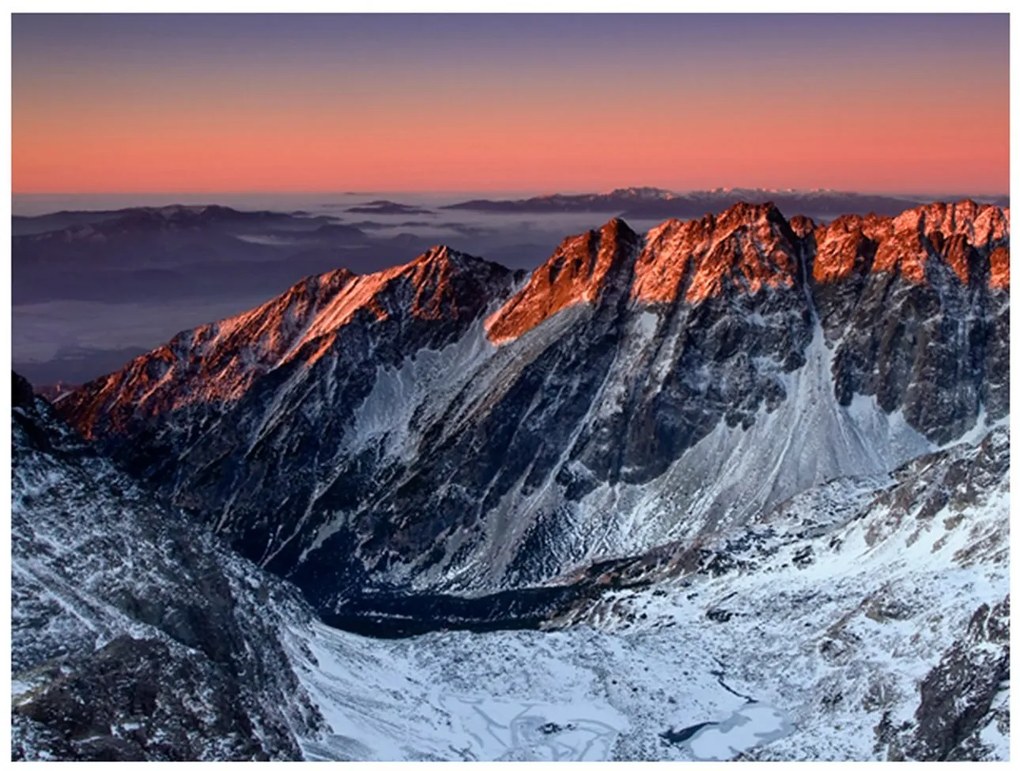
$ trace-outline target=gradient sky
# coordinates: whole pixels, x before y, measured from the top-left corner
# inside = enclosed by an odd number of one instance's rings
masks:
[[[582,15],[574,16],[470,15],[22,15],[13,16],[13,185],[15,193],[405,190],[598,190],[627,185],[655,185],[677,190],[730,186],[793,187],[936,193],[1002,193],[1008,191],[1008,15]]]

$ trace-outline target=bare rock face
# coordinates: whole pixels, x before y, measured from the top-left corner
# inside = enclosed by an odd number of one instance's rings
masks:
[[[109,642],[94,653],[75,660],[71,674],[56,674],[46,687],[15,709],[16,759],[39,759],[42,752],[64,759],[97,761],[146,760],[174,761],[217,758],[217,744],[226,758],[265,760],[271,759],[245,711],[239,682],[191,657],[174,655],[166,643],[155,639],[136,639],[125,635]],[[296,757],[296,746],[282,757]],[[196,709],[195,701],[204,697],[206,702]],[[28,750],[28,756],[17,757],[17,753]]]
[[[775,206],[740,204],[720,214],[686,222],[671,219],[640,237],[619,220],[568,240],[525,282],[500,267],[440,248],[402,267],[362,277],[341,271],[307,280],[256,310],[191,332],[59,401],[60,414],[168,497],[210,523],[248,557],[296,582],[321,611],[333,612],[368,585],[480,591],[537,583],[584,564],[728,526],[814,484],[847,474],[882,472],[1008,414],[1008,210],[967,202],[921,206],[895,217],[847,216],[822,225],[800,216],[788,222]]]
[[[344,269],[304,279],[286,292],[251,311],[179,334],[170,343],[134,360],[123,369],[85,385],[62,401],[61,412],[74,418],[75,426],[87,437],[138,432],[154,420],[184,413],[191,407],[199,408],[198,420],[231,408],[264,376],[281,367],[311,367],[335,348],[343,348],[345,331],[373,327],[373,338],[354,341],[377,364],[420,347],[442,344],[457,337],[469,323],[483,311],[492,296],[499,297],[509,286],[513,275],[504,268],[438,246],[408,264],[375,274],[358,276]]]
[[[799,266],[795,236],[777,208],[771,204],[756,205],[738,204],[717,217],[710,215],[700,220],[684,222],[672,219],[649,233],[648,244],[637,266],[633,294],[634,299],[650,304],[671,304],[682,298],[687,304],[697,304],[727,292],[755,294],[765,288],[793,287],[798,278]]]
[[[993,700],[1009,684],[1009,597],[992,607],[983,604],[973,615],[965,638],[954,645],[921,684],[921,702],[915,715],[918,726],[909,755],[917,758],[960,761],[981,759],[973,753],[979,750],[979,742],[967,742],[981,722],[996,717],[988,714]]]
[[[1008,271],[1003,271],[1000,254],[1008,251],[1008,211],[964,201],[959,204],[934,204],[906,212],[895,218],[845,217],[814,231],[815,253],[812,274],[815,300],[827,340],[834,344],[836,353],[833,375],[840,404],[850,404],[855,394],[873,395],[886,412],[902,409],[906,420],[931,439],[942,443],[962,434],[976,423],[980,412],[996,420],[1008,413]]]

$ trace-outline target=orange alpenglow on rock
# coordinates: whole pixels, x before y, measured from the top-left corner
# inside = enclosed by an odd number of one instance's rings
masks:
[[[120,421],[182,410],[194,404],[213,405],[239,401],[258,378],[273,369],[293,362],[307,369],[335,349],[340,332],[353,322],[363,320],[374,326],[395,317],[411,317],[429,325],[445,319],[465,323],[478,316],[485,299],[480,289],[509,282],[510,270],[438,245],[406,264],[360,276],[344,268],[304,279],[282,294],[245,313],[184,332],[151,353],[136,358],[123,369],[87,384],[67,399],[68,408],[79,402],[90,405],[78,413],[78,427],[90,439],[97,422],[120,429]],[[89,399],[104,394],[119,402],[132,404],[129,417],[96,414]],[[168,386],[185,381],[202,385],[177,388]]]
[[[1005,242],[1009,235],[1009,210],[965,200],[958,203],[934,203],[908,210],[894,218],[850,215],[814,229],[817,249],[813,270],[815,282],[824,283],[845,279],[854,271],[898,272],[905,278],[916,283],[924,282],[927,264],[932,255],[939,255],[964,283],[970,283],[973,264],[982,261],[975,250],[995,250],[999,242]],[[989,283],[994,288],[1008,287],[1008,266],[1003,277],[1001,268]],[[990,268],[996,274],[994,259]]]
[[[998,246],[990,253],[990,274],[989,285],[995,289],[1008,289],[1010,281],[1009,249],[1003,246]]]
[[[895,217],[847,215],[821,225],[800,214],[787,221],[773,204],[738,204],[718,215],[689,221],[667,220],[640,238],[617,218],[601,229],[566,239],[547,262],[535,270],[526,286],[485,321],[490,341],[498,345],[512,341],[567,307],[598,301],[608,284],[628,288],[632,302],[651,306],[684,302],[693,306],[729,291],[754,294],[767,288],[791,287],[808,278],[816,284],[827,284],[873,273],[897,273],[909,282],[924,283],[933,256],[946,265],[965,284],[984,279],[993,290],[1009,288],[1009,209],[966,200],[956,203],[935,203],[911,209]]]
[[[355,277],[343,291],[338,293],[327,307],[321,309],[307,331],[293,347],[296,352],[307,342],[316,341],[317,349],[305,362],[310,366],[330,350],[335,341],[337,331],[346,325],[357,312],[368,312],[378,320],[388,319],[390,311],[381,304],[380,297],[383,291],[396,281],[406,283],[412,294],[406,310],[414,317],[431,320],[447,317],[458,318],[457,297],[449,279],[456,269],[453,263],[455,253],[444,246],[435,246],[409,263],[379,272]]]
[[[580,303],[592,303],[598,299],[610,279],[629,267],[628,263],[639,242],[639,237],[620,219],[614,218],[599,230],[568,238],[560,245],[549,260],[534,271],[527,285],[499,310],[486,320],[485,327],[490,340],[496,344],[515,339],[566,307]]]
[[[739,204],[716,216],[710,215],[700,220],[684,222],[670,220],[649,233],[646,246],[636,264],[631,296],[634,300],[649,304],[674,302],[686,282],[683,300],[693,305],[721,293],[726,285],[733,285],[754,293],[766,286],[792,285],[796,267],[790,228],[773,204]]]

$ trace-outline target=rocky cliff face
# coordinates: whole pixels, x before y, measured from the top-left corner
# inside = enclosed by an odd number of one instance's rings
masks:
[[[497,344],[513,340],[564,309],[577,304],[593,304],[612,301],[613,291],[627,281],[640,243],[639,237],[620,219],[613,219],[598,231],[592,231],[566,239],[547,262],[534,271],[527,285],[498,310],[487,318],[485,326],[489,340]]]
[[[74,417],[76,427],[87,437],[138,432],[156,419],[179,417],[181,426],[202,421],[232,408],[265,376],[278,369],[310,369],[332,350],[333,358],[344,354],[347,366],[353,367],[352,352],[380,366],[400,360],[408,351],[441,346],[458,338],[493,298],[504,297],[512,281],[512,273],[498,266],[438,246],[406,265],[361,277],[343,269],[305,279],[283,294],[247,313],[181,333],[166,345],[132,361],[125,369],[88,384],[74,394],[61,411]]]
[[[965,201],[958,204],[933,204],[906,212],[893,219],[846,217],[814,231],[815,258],[812,271],[817,305],[827,340],[835,342],[836,357],[834,375],[838,400],[847,405],[856,393],[873,395],[884,411],[903,410],[906,420],[940,444],[962,434],[977,422],[979,413],[994,419],[1008,413],[1009,211]]]
[[[1008,413],[1008,210],[966,203],[920,207],[896,217],[843,217],[823,227],[801,217],[788,222],[773,205],[738,205],[718,216],[664,223],[641,237],[619,220],[567,241],[525,282],[496,266],[439,248],[392,272],[360,277],[341,272],[310,279],[255,311],[187,334],[59,401],[61,414],[171,499],[209,522],[244,554],[297,583],[321,612],[335,612],[349,595],[370,587],[482,591],[540,582],[592,561],[637,553],[666,540],[699,538],[740,525],[782,499],[842,475],[883,472],[972,430],[979,432]]]

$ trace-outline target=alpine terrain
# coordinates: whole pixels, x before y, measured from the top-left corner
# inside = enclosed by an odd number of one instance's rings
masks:
[[[360,276],[344,269],[310,277],[249,312],[191,330],[49,404],[15,375],[13,419],[14,756],[27,759],[754,759],[1009,759],[1009,208],[966,201],[920,205],[893,216],[847,214],[825,223],[783,215],[775,205],[742,203],[697,220],[670,219],[640,234],[620,219],[567,239],[530,275],[438,245],[404,265]]]

